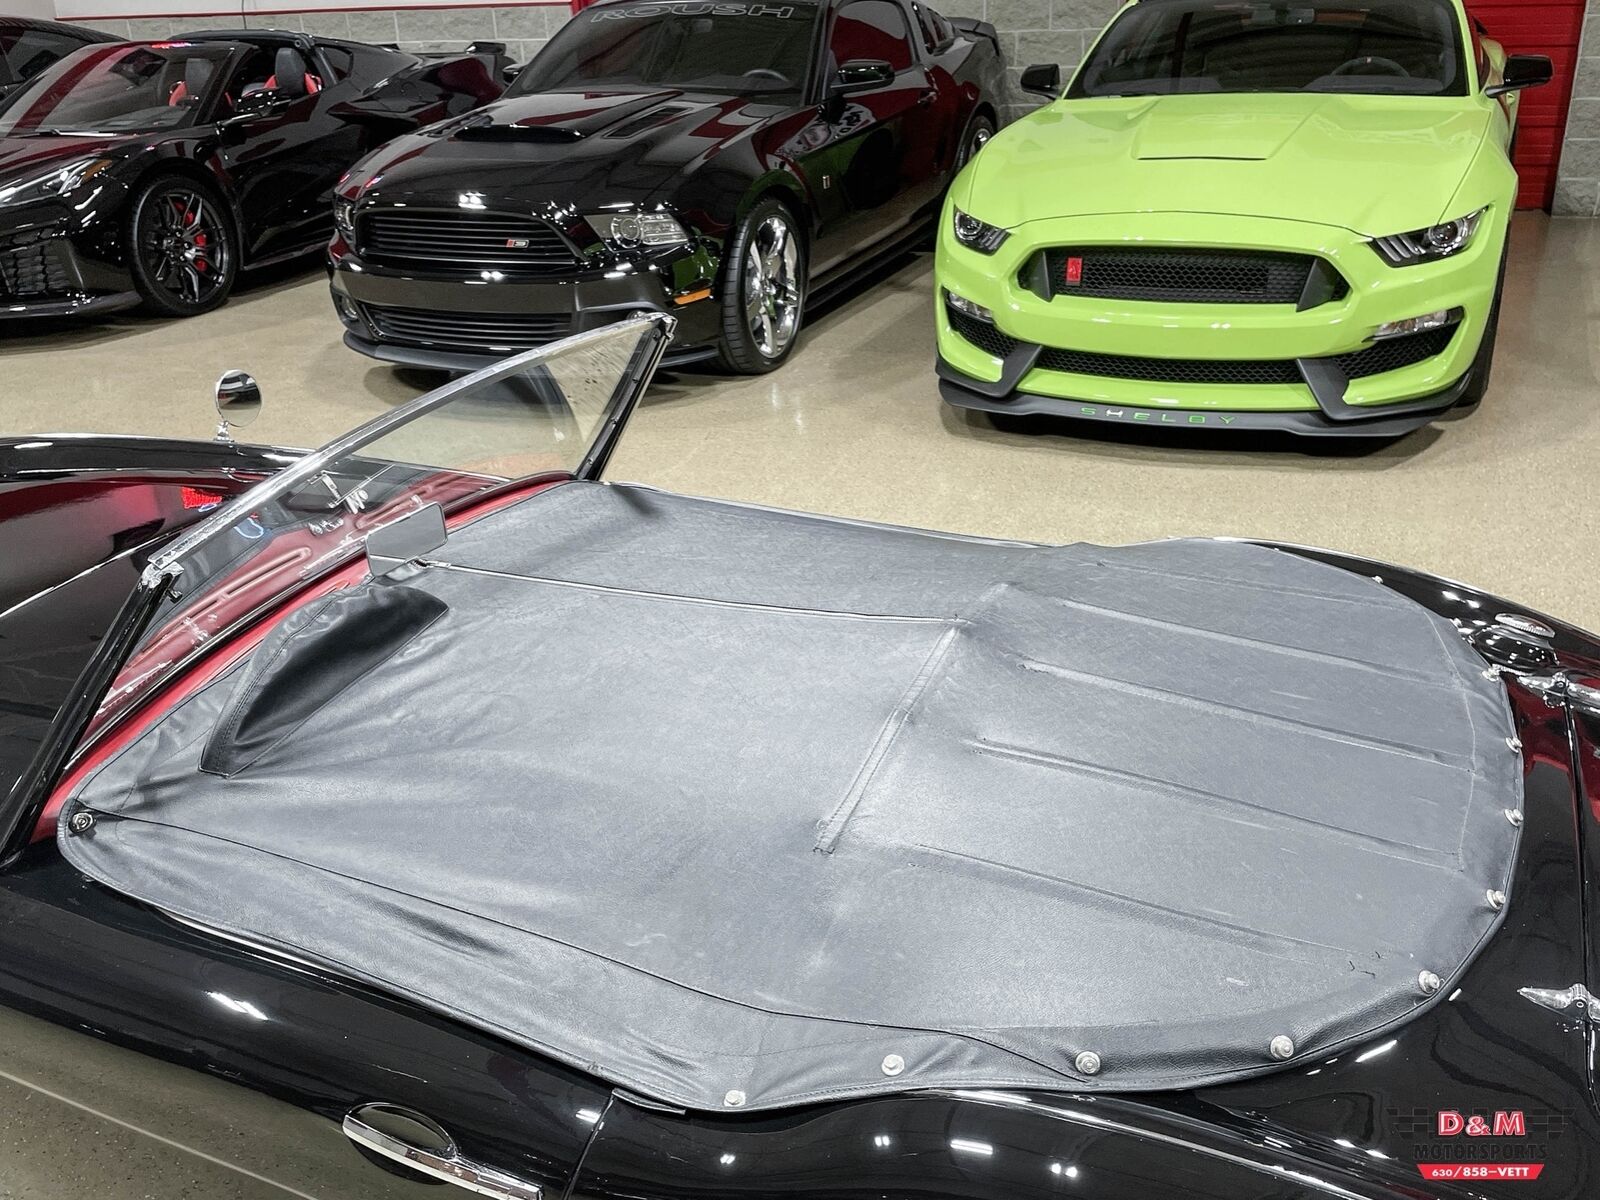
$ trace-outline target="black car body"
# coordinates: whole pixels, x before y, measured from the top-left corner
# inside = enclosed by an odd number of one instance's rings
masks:
[[[0,623],[0,768],[18,781],[0,817],[0,1093],[9,1122],[0,1160],[9,1177],[48,1179],[58,1200],[105,1195],[108,1181],[143,1194],[289,1192],[326,1198],[424,1195],[427,1178],[514,1200],[682,1200],[686,1197],[940,1197],[959,1200],[1491,1200],[1592,1195],[1600,1136],[1593,1070],[1594,888],[1600,865],[1600,642],[1576,629],[1457,583],[1367,560],[1290,546],[1269,547],[1297,577],[1320,579],[1352,625],[1306,631],[1300,657],[1326,673],[1353,669],[1314,647],[1341,641],[1357,659],[1378,611],[1426,619],[1482,665],[1470,687],[1503,692],[1516,737],[1486,751],[1516,766],[1521,807],[1489,814],[1516,846],[1506,894],[1463,898],[1504,914],[1460,975],[1420,981],[1417,1010],[1396,1025],[1316,1054],[1253,1065],[1231,1082],[1128,1092],[1096,1085],[920,1087],[887,1061],[870,1094],[738,1111],[744,1098],[693,1110],[609,1081],[597,1063],[572,1064],[327,963],[135,898],[88,877],[73,862],[119,845],[118,818],[55,801],[136,741],[136,726],[188,702],[224,662],[336,583],[362,592],[359,547],[418,494],[444,505],[452,528],[480,540],[498,515],[560,494],[587,495],[662,348],[607,345],[578,371],[551,370],[570,399],[598,372],[625,383],[589,415],[598,440],[519,480],[384,464],[366,438],[332,443],[326,455],[213,443],[82,437],[0,442],[0,542],[11,565]],[[578,994],[562,1015],[583,1024],[608,997],[566,976],[533,974],[435,926],[398,945],[401,956],[445,953],[465,971],[508,972],[535,1005]],[[623,486],[614,493],[632,513],[613,543],[565,546],[599,576],[651,554],[640,524],[684,501]],[[360,747],[355,730],[304,706],[345,668],[331,660],[282,696],[308,724],[291,736]],[[402,445],[446,453],[438,433],[510,453],[481,434],[527,418],[527,408],[499,403]],[[480,815],[472,797],[439,797],[440,815],[413,843],[419,855]],[[308,832],[335,848],[361,845],[353,798]],[[547,824],[528,813],[524,889],[545,887]],[[747,568],[723,539],[688,566],[710,582]],[[596,1044],[638,1045],[654,1014],[638,1009],[617,1028],[591,1023]],[[656,913],[615,913],[607,875],[596,873],[585,909],[651,929]],[[884,960],[857,966],[886,991],[917,965],[886,949]],[[795,516],[714,504],[724,531]],[[1210,795],[1218,820],[1242,840],[1261,817]],[[833,522],[831,536],[904,541],[916,532]],[[706,679],[683,678],[658,701],[668,722]],[[1007,547],[945,539],[947,566]],[[1386,693],[1383,668],[1356,665],[1355,697]],[[152,888],[192,868],[182,849],[152,868]],[[440,768],[484,762],[455,741],[436,746]],[[424,397],[378,430],[390,437],[441,401]],[[287,904],[312,912],[338,898],[288,886]],[[510,680],[470,720],[503,722]],[[262,480],[285,485],[224,513],[218,508]],[[656,598],[705,610],[727,603],[710,594]],[[402,561],[438,540],[391,542],[384,552]],[[1420,765],[1393,743],[1375,748],[1408,774]],[[573,777],[606,777],[605,758],[572,762]],[[1239,548],[1195,542],[1196,554],[1240,560]],[[1215,633],[1206,641],[1226,657],[1251,647]],[[410,587],[423,563],[413,561],[383,586]],[[1372,955],[1349,965],[1352,981],[1382,969]],[[1122,949],[1129,971],[1150,970],[1137,944]],[[1151,727],[1145,741],[1158,758],[1172,732]],[[657,742],[652,753],[693,756],[693,746]],[[366,548],[375,572],[393,571],[372,540]],[[1163,830],[1129,824],[1130,840],[1158,839]],[[238,881],[216,878],[210,890],[224,903]],[[1371,850],[1406,855],[1403,840],[1378,840]],[[663,861],[687,849],[662,830]],[[715,959],[723,947],[710,941],[685,958]],[[1287,864],[1283,889],[1315,864]],[[794,542],[757,552],[783,563]],[[806,621],[863,616],[787,611]],[[616,604],[650,599],[602,587]],[[71,1162],[56,1148],[71,1119]],[[850,586],[902,586],[888,574]],[[1336,840],[1357,835],[1331,812]],[[616,626],[588,641],[598,655]]]
[[[495,105],[398,140],[362,162],[340,189],[339,230],[329,250],[333,295],[351,347],[382,360],[461,370],[638,311],[671,311],[680,322],[671,362],[714,356],[741,370],[769,370],[788,352],[803,305],[924,232],[962,158],[996,128],[1004,102],[1004,69],[991,28],[969,20],[952,23],[913,0],[802,0],[794,4],[603,3],[583,10],[549,43]],[[766,353],[747,344],[741,301],[765,289],[780,324]],[[771,272],[746,270],[750,241]]]
[[[83,26],[0,14],[0,100],[62,58],[88,45],[118,41],[117,37]]]
[[[307,252],[326,240],[329,202],[338,177],[362,154],[403,130],[475,107],[500,91],[481,58],[465,55],[434,61],[352,42],[254,30],[88,47],[61,61],[14,94],[0,116],[0,316],[56,315],[145,304],[169,315],[191,315],[223,302],[238,270]]]

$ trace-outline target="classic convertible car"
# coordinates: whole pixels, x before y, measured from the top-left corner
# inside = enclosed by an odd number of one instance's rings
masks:
[[[359,43],[259,30],[192,34],[181,39],[92,46],[64,59],[13,95],[0,117],[0,317],[52,315],[143,306],[161,315],[194,316],[225,301],[239,270],[308,252],[329,236],[331,192],[343,171],[367,150],[415,126],[466,111],[499,94],[485,59],[469,54],[431,60]]]
[[[1304,436],[1393,438],[1481,400],[1489,384],[1517,177],[1510,160],[1519,91],[1551,79],[1549,58],[1507,54],[1469,21],[1460,0],[1137,0],[1122,7],[1061,93],[1059,66],[1030,67],[1022,83],[1053,101],[1005,130],[952,188],[938,246],[936,319],[942,396],[951,404],[1014,418],[1040,414],[1092,421],[1279,430]]]
[[[0,754],[14,784],[0,816],[0,1172],[59,1200],[124,1193],[406,1197],[438,1181],[509,1200],[936,1197],[965,1200],[1469,1200],[1592,1195],[1600,1136],[1591,1087],[1596,928],[1586,916],[1600,862],[1600,641],[1464,585],[1324,551],[1226,540],[1051,546],[943,534],[678,495],[604,479],[606,462],[672,333],[661,315],[582,334],[450,384],[309,453],[236,445],[228,433],[254,386],[227,377],[218,442],[43,437],[1,444]]]
[[[554,37],[495,105],[396,140],[361,162],[340,185],[329,257],[333,299],[351,348],[388,362],[471,370],[503,355],[611,322],[632,311],[667,311],[680,321],[671,362],[716,358],[726,369],[755,374],[776,368],[792,350],[805,307],[925,235],[952,174],[996,129],[1008,89],[993,27],[970,20],[951,22],[915,0],[796,0],[792,3],[607,1],[581,11]]]

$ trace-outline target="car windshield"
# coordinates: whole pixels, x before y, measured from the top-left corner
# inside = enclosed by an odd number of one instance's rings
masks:
[[[522,484],[595,474],[670,334],[671,319],[659,315],[628,320],[523,354],[438,389],[329,443],[223,505],[154,558],[144,571],[146,584],[169,577],[172,581],[114,683],[96,720],[100,727],[181,667],[205,644],[359,556],[371,531],[434,503],[452,514],[498,490],[520,495]]]
[[[819,10],[813,3],[717,3],[631,3],[602,5],[579,13],[560,31],[507,91],[510,95],[599,87],[667,87],[741,95],[797,96],[805,86]]]
[[[1186,93],[1291,92],[1295,91],[1430,95],[1466,93],[1462,47],[1455,9],[1443,0],[1183,0],[1147,0],[1125,10],[1107,30],[1079,72],[1068,96],[1089,97]]]
[[[66,57],[31,81],[0,113],[0,137],[61,132],[145,132],[189,124],[227,61],[229,47],[161,43],[144,45],[109,44],[92,46]]]

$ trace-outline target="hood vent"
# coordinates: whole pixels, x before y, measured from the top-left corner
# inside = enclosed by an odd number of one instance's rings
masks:
[[[456,140],[542,144],[569,144],[582,139],[584,135],[576,130],[550,125],[499,124],[491,122],[463,126],[453,134]]]
[[[647,130],[674,120],[683,115],[692,111],[694,106],[683,104],[666,104],[619,123],[605,134],[606,138],[620,139],[633,137]]]

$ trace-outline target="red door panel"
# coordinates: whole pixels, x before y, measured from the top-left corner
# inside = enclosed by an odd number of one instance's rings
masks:
[[[1483,24],[1489,36],[1502,43],[1508,54],[1526,53],[1548,54],[1556,71],[1551,84],[1522,94],[1515,160],[1520,177],[1519,207],[1549,209],[1553,198],[1562,140],[1567,122],[1585,8],[1584,0],[1465,0],[1469,13]]]

